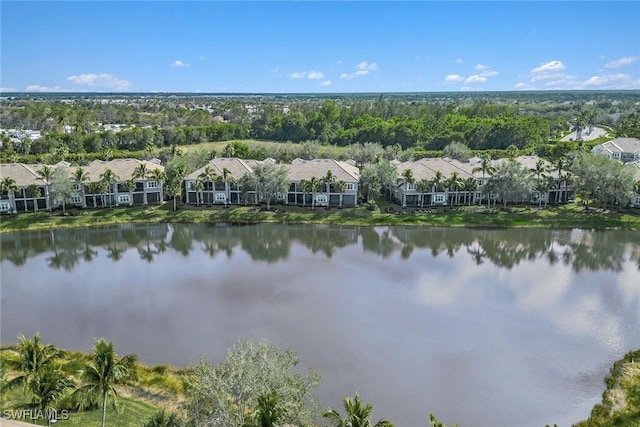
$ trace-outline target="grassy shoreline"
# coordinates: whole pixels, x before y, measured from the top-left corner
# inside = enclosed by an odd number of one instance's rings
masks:
[[[219,223],[242,224],[269,223],[296,224],[312,223],[319,224],[374,226],[394,225],[487,228],[563,228],[640,230],[640,212],[620,212],[595,210],[585,211],[582,207],[575,205],[556,206],[540,209],[530,205],[510,207],[508,213],[499,209],[489,213],[485,207],[467,206],[432,209],[429,213],[412,208],[402,209],[395,206],[396,213],[385,213],[382,209],[392,205],[382,202],[379,208],[373,211],[364,206],[344,209],[333,208],[329,209],[279,205],[273,206],[277,211],[267,211],[255,206],[232,206],[226,208],[219,206],[194,206],[182,205],[178,211],[172,211],[172,203],[168,202],[161,205],[99,209],[73,210],[64,216],[60,211],[51,213],[44,211],[3,216],[0,221],[0,232],[96,226],[131,223]]]

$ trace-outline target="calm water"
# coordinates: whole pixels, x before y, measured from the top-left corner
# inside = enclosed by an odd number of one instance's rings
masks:
[[[394,227],[379,228],[265,225],[242,227],[216,227],[200,225],[138,225],[132,226],[1,234],[1,342],[14,342],[18,334],[40,332],[44,340],[69,349],[90,350],[95,336],[113,340],[120,354],[137,352],[144,363],[185,365],[197,362],[202,354],[211,360],[222,360],[226,349],[239,338],[269,339],[298,353],[304,367],[318,370],[323,377],[317,396],[323,406],[340,407],[341,398],[356,391],[375,406],[374,418],[387,417],[401,426],[426,426],[429,411],[448,423],[470,426],[542,426],[555,423],[565,426],[588,416],[591,407],[599,400],[610,364],[629,350],[640,347],[640,232],[445,229]]]

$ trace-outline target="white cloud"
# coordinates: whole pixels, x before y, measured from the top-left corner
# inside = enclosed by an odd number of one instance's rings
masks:
[[[339,60],[335,63],[339,65],[343,63],[343,61],[341,60]]]
[[[310,79],[322,79],[324,78],[324,74],[322,72],[314,71],[309,71],[307,74],[307,78]]]
[[[605,68],[617,68],[628,65],[634,63],[638,61],[638,57],[632,56],[634,57],[624,57],[614,61],[608,62],[610,63],[605,64]]]
[[[549,80],[559,79],[565,77],[564,73],[553,73],[549,74],[546,74],[536,75],[531,78],[531,82],[535,82]]]
[[[7,87],[0,87],[0,92],[15,92],[15,88]]]
[[[287,76],[290,78],[295,79],[305,79],[303,78],[312,79],[323,79],[325,75],[321,72],[311,70],[313,71],[303,71],[295,72]]]
[[[105,73],[97,74],[92,73],[88,74],[83,74],[67,77],[67,80],[77,85],[83,85],[93,87],[118,90],[126,90],[130,88],[131,84],[127,81],[116,77],[110,74]]]
[[[327,87],[331,85],[332,83],[332,81],[331,80],[327,80],[322,82],[318,85],[322,87]]]
[[[489,68],[485,65],[481,64],[477,64],[475,67],[476,70],[483,70]]]
[[[470,91],[475,89],[472,87],[464,86],[460,88],[460,90],[465,91]]]
[[[466,84],[475,83],[482,83],[487,81],[487,78],[476,74],[477,75],[472,75],[468,77],[465,81]]]
[[[493,76],[498,75],[498,72],[494,70],[487,70],[482,72],[478,74],[483,77],[489,77]]]
[[[603,60],[607,57],[605,55],[601,55],[599,58],[599,60]]]
[[[375,62],[370,63],[367,61],[363,61],[357,65],[357,69],[359,70],[374,71],[378,70],[378,66]]]
[[[461,64],[463,63],[463,60],[459,58],[455,60],[456,63]]]
[[[182,61],[183,60],[177,59],[179,60],[176,60],[169,65],[172,67],[176,67],[181,68],[189,65],[189,64]]]
[[[199,59],[200,60],[204,60],[207,59],[203,56],[199,56],[198,60]]]
[[[49,87],[36,84],[34,85],[28,85],[25,89],[25,91],[30,92],[52,92],[61,91],[61,89],[59,86]]]
[[[515,85],[514,86],[515,89],[524,90],[530,90],[535,88],[526,83],[525,83],[520,82]]]
[[[445,77],[445,82],[459,82],[465,79],[461,76],[457,74],[450,74]]]
[[[556,60],[554,60],[540,65],[532,70],[531,69],[531,73],[537,74],[540,73],[547,73],[551,71],[555,71],[562,70],[566,69],[565,65],[560,61]]]
[[[369,75],[371,71],[375,71],[378,70],[378,65],[374,62],[363,61],[356,65],[356,70],[353,74],[345,73],[340,74],[340,79],[350,80],[351,79],[362,76]]]
[[[618,73],[613,75],[593,76],[591,77],[582,84],[587,87],[598,86],[602,86],[615,83],[624,84],[629,84],[633,85],[633,80],[631,76],[627,74]]]

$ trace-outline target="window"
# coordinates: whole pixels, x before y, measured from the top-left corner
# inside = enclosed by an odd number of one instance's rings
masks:
[[[445,196],[441,194],[437,194],[439,195],[435,195],[434,199],[435,203],[443,203],[445,200]]]
[[[187,190],[191,190],[191,187],[193,182],[191,181],[187,181],[185,185]]]
[[[319,203],[326,203],[327,201],[327,196],[325,195],[316,195],[316,202]]]
[[[81,185],[79,184],[75,184],[74,187],[75,191],[80,191],[81,189]]]
[[[407,183],[407,189],[408,191],[413,190],[415,190],[416,189],[415,184],[411,183]]]
[[[128,194],[120,194],[118,198],[119,203],[129,203],[130,199]]]
[[[215,199],[216,201],[220,201],[224,202],[226,199],[226,194],[224,193],[216,193],[215,195]]]
[[[148,181],[147,184],[147,188],[151,188],[154,189],[158,187],[158,182],[156,181]]]
[[[477,179],[477,186],[480,187],[483,185],[483,180],[481,179]]]
[[[76,195],[71,197],[71,203],[74,204],[80,204],[82,203],[82,199],[81,197]]]
[[[9,211],[10,209],[10,203],[8,202],[0,202],[0,211]]]
[[[353,191],[357,188],[355,188],[355,183],[347,183],[346,188],[347,191]]]
[[[276,196],[276,200],[283,200],[284,198],[284,197],[283,193],[279,192],[277,192],[275,198]]]

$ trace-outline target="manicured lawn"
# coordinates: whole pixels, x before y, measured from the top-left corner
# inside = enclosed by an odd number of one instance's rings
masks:
[[[61,216],[59,212],[52,214],[48,212],[26,213],[10,216],[3,216],[0,222],[0,232],[5,231],[106,225],[110,224],[167,222],[202,223],[236,222],[241,223],[314,223],[356,225],[412,225],[458,227],[535,227],[560,228],[617,229],[640,230],[640,216],[638,212],[623,213],[595,210],[585,212],[583,208],[573,204],[542,209],[530,205],[510,207],[507,213],[498,208],[490,213],[485,206],[465,206],[444,208],[420,209],[408,208],[404,209],[383,202],[378,210],[370,211],[364,206],[353,208],[316,208],[281,205],[274,205],[278,212],[269,211],[253,206],[233,206],[226,209],[220,206],[180,206],[179,210],[173,212],[171,201],[160,205],[151,205],[144,207],[95,209],[74,211],[75,216]],[[396,213],[386,213],[382,210],[387,206],[394,206]]]

